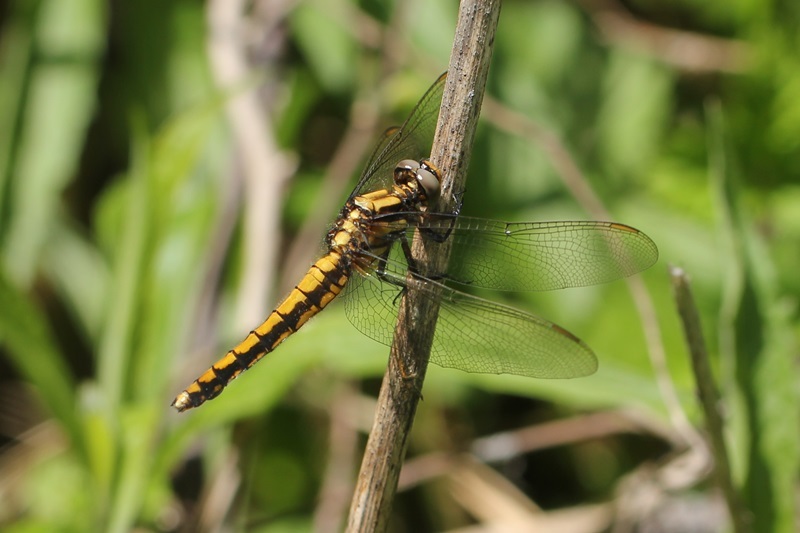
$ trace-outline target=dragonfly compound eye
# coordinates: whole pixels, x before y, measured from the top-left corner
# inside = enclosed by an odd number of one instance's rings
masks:
[[[430,194],[421,179],[419,173],[422,170],[419,162],[409,159],[398,161],[395,168],[394,175],[395,182],[399,185],[410,185],[415,180],[422,185],[423,189],[426,194]]]
[[[428,201],[433,202],[438,199],[440,191],[440,172],[433,164],[426,160],[422,160],[416,173],[417,180],[424,190],[427,196]]]
[[[409,159],[405,159],[398,162],[395,169],[395,174],[401,173],[407,171],[414,173],[420,166],[419,162],[414,160]]]

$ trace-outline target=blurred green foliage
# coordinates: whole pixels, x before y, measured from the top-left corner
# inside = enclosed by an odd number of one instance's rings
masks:
[[[241,141],[226,109],[240,94],[254,91],[264,104],[260,120],[295,167],[285,182],[265,175],[284,210],[270,214],[285,230],[258,236],[276,249],[280,278],[265,280],[277,295],[305,271],[338,204],[314,221],[315,210],[329,197],[344,198],[347,186],[326,188],[325,171],[359,110],[368,105],[398,122],[447,64],[456,14],[454,2],[306,1],[272,11],[256,2],[238,31],[223,34],[245,51],[252,73],[222,86],[212,57],[221,2],[174,1],[12,0],[0,6],[0,428],[0,525],[6,531],[127,531],[216,529],[223,521],[240,530],[309,530],[327,461],[331,403],[352,382],[371,392],[389,351],[358,334],[335,305],[211,403],[180,417],[169,408],[170,399],[264,316],[236,317],[249,282],[245,266],[254,249],[246,238],[247,184],[241,180]],[[635,0],[627,4],[509,0],[503,6],[487,93],[558,137],[616,220],[641,228],[658,244],[663,262],[643,275],[657,309],[671,379],[693,423],[702,423],[663,265],[677,263],[690,272],[726,406],[736,480],[753,515],[753,531],[794,532],[798,473],[797,271],[800,254],[800,3],[772,0],[728,2]],[[465,439],[577,411],[632,408],[660,425],[671,423],[649,360],[637,310],[622,283],[552,294],[498,295],[575,331],[599,354],[601,370],[589,379],[556,382],[431,370],[411,447],[417,452],[446,447],[449,420]],[[561,182],[551,153],[491,122],[478,133],[465,200],[465,213],[510,220],[589,218]],[[615,482],[638,462],[659,457],[648,445],[610,440],[572,450],[573,466],[556,469],[555,479],[575,478],[569,487],[555,487],[542,499],[558,506],[612,498]],[[397,528],[454,528],[433,497],[399,503]],[[288,251],[307,222],[318,239],[290,262]],[[365,122],[372,138],[388,122]]]

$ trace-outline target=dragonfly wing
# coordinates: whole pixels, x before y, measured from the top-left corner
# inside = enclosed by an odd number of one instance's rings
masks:
[[[398,310],[397,304],[402,293],[403,285],[395,285],[380,280],[376,272],[372,270],[363,275],[354,274],[348,283],[339,299],[344,302],[346,316],[356,329],[370,338],[384,345],[391,346]],[[393,274],[391,278],[400,278],[399,274]]]
[[[597,359],[588,346],[575,336],[555,324],[516,309],[469,295],[425,278],[419,277],[412,281],[423,296],[433,298],[436,291],[441,291],[441,306],[432,348],[431,361],[440,366],[478,373],[509,374],[540,378],[572,378],[591,374],[597,369]],[[391,345],[400,297],[407,278],[391,264],[382,281],[377,275],[355,276],[348,288],[345,297],[346,314],[355,327],[368,336],[386,345]]]
[[[655,263],[658,257],[657,247],[647,235],[627,225],[608,222],[584,221],[529,222],[511,223],[477,218],[442,216],[417,218],[416,226],[435,234],[442,234],[451,228],[452,252],[447,275],[448,281],[471,286],[510,291],[537,291],[586,286],[608,282],[640,272]]]
[[[394,168],[399,161],[405,159],[417,159],[429,156],[442,99],[443,90],[447,73],[443,73],[422,97],[401,127],[388,128],[378,143],[370,157],[363,173],[350,198],[367,191],[378,190],[392,183]]]
[[[431,358],[431,362],[444,367],[455,368],[469,372],[516,375],[539,378],[573,378],[593,374],[597,368],[597,358],[586,344],[563,328],[538,317],[507,306],[466,294],[444,286],[443,294]]]

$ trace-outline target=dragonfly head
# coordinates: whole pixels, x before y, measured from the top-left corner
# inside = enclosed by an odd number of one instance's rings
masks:
[[[414,180],[421,189],[422,197],[430,203],[434,203],[438,199],[440,191],[441,172],[428,160],[415,161],[407,159],[399,162],[396,166],[394,173],[395,182],[399,185],[405,184],[408,185]]]

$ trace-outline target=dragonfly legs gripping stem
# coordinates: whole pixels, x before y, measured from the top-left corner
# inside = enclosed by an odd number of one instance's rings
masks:
[[[436,231],[430,228],[420,227],[418,230],[435,242],[441,243],[448,239],[452,232],[456,221],[461,211],[463,201],[463,197],[465,190],[454,194],[456,204],[452,212],[448,213],[425,213],[421,218],[430,220],[439,219],[448,220],[449,222],[447,229],[443,231]]]

